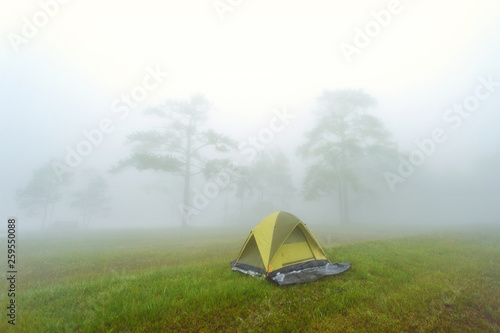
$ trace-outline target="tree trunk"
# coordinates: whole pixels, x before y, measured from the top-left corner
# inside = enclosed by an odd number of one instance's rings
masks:
[[[349,204],[348,189],[347,182],[343,181],[342,184],[343,188],[342,192],[343,190],[343,216],[344,222],[345,224],[349,224]]]
[[[183,203],[182,224],[183,228],[187,226],[189,217],[188,216],[188,212],[190,201],[190,192],[191,170],[191,151],[192,129],[193,125],[191,120],[187,131],[186,150],[186,156],[184,176],[184,188]]]
[[[87,216],[86,227],[87,230],[91,229],[90,228],[90,224],[92,217],[93,214],[90,211]]]
[[[339,196],[339,208],[338,206],[339,213],[340,224],[345,224],[345,219],[344,212],[345,214],[344,205],[345,205],[344,200],[343,182],[342,178],[340,178],[339,183],[339,190],[338,188]]]
[[[184,185],[183,206],[182,226],[185,227],[187,226],[189,217],[188,216],[188,212],[190,200],[190,190],[189,192],[190,186],[190,174],[186,173],[184,176]],[[186,172],[188,172],[190,168],[189,169],[188,164],[186,164]]]
[[[345,146],[345,142],[343,132],[340,137],[340,148],[339,175],[340,175],[339,180],[340,204],[339,202],[340,207],[339,208],[341,212],[340,215],[340,220],[341,224],[349,224],[348,201],[348,195],[347,182],[345,178],[346,174],[346,165],[345,161],[346,157]]]
[[[51,204],[50,211],[48,217],[48,221],[52,221],[53,219],[54,212],[55,208],[56,202],[54,202]]]
[[[226,189],[225,201],[224,206],[224,223],[227,223],[228,208],[229,194],[229,189]]]
[[[41,230],[44,230],[45,228],[45,222],[47,221],[45,221],[47,217],[48,203],[46,199],[45,201],[44,208],[44,212],[42,217]]]

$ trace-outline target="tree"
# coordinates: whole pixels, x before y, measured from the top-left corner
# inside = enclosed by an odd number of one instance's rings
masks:
[[[361,90],[338,90],[336,91],[325,91],[318,99],[316,114],[317,121],[312,130],[306,133],[307,142],[298,148],[298,155],[313,162],[307,168],[304,186],[304,193],[307,199],[312,199],[337,192],[338,198],[338,206],[341,223],[349,223],[349,189],[358,190],[362,187],[360,182],[362,170],[367,168],[367,159],[376,160],[382,157],[392,156],[397,150],[389,132],[378,117],[367,114],[367,109],[376,106],[375,99]]]
[[[256,196],[258,207],[263,207],[263,203],[271,203],[280,207],[287,204],[291,194],[294,190],[292,183],[289,161],[284,153],[278,149],[260,152],[250,166],[240,167],[236,179],[236,197],[240,199],[240,207],[245,198],[249,198]]]
[[[291,192],[293,192],[293,187],[291,179],[291,173],[288,159],[284,153],[280,150],[277,149],[270,152],[262,152],[258,155],[251,168],[253,181],[257,190],[259,204],[262,204],[266,199],[274,202],[280,206],[284,205],[287,201]]]
[[[254,187],[255,185],[251,176],[251,168],[248,166],[241,166],[236,169],[235,177],[235,185],[236,183],[235,192],[236,198],[238,198],[240,202],[240,213],[243,213],[243,204],[246,199],[252,197],[254,194]]]
[[[127,137],[127,144],[134,145],[133,150],[129,157],[119,162],[113,171],[118,171],[126,167],[131,166],[139,170],[155,170],[173,173],[182,177],[184,185],[183,196],[183,202],[181,207],[183,227],[187,225],[191,200],[191,181],[193,176],[200,174],[211,175],[216,174],[215,170],[223,166],[225,159],[209,158],[209,154],[224,153],[235,147],[235,142],[225,135],[218,133],[213,130],[202,128],[208,117],[209,103],[202,95],[194,95],[187,101],[169,101],[158,107],[148,109],[144,112],[149,115],[154,115],[166,120],[165,124],[159,129],[135,132]]]
[[[25,188],[17,190],[16,195],[17,202],[21,209],[25,210],[31,215],[36,215],[41,214],[41,229],[45,229],[47,223],[52,217],[56,203],[62,198],[61,191],[64,186],[68,185],[71,179],[71,175],[67,172],[60,180],[56,174],[55,174],[51,165],[47,164],[35,170],[31,180]]]
[[[82,212],[82,225],[84,228],[88,228],[93,217],[107,213],[110,209],[105,205],[110,201],[110,197],[107,193],[108,185],[105,179],[101,175],[92,174],[87,180],[86,187],[72,194],[74,199],[70,204]]]

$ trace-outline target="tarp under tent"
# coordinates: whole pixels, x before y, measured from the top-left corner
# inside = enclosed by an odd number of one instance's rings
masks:
[[[324,276],[342,273],[350,267],[349,263],[331,263],[326,256],[320,244],[304,223],[295,216],[282,210],[272,214],[263,219],[251,232],[243,246],[237,258],[231,263],[232,270],[255,276],[260,275],[265,276],[280,285],[284,285],[314,281]]]

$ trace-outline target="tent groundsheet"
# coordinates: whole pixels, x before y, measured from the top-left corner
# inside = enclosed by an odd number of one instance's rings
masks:
[[[268,275],[267,278],[279,285],[286,285],[310,282],[317,280],[325,276],[327,276],[339,274],[349,269],[351,264],[347,263],[331,263],[327,261],[315,262],[311,262],[303,264],[295,265],[293,267],[289,267],[285,270],[274,272]],[[247,267],[235,266],[235,259],[231,264],[233,272],[235,271],[253,276],[267,277],[265,273],[252,270],[251,267]]]
[[[294,271],[286,273],[278,273],[270,279],[280,285],[285,285],[301,283],[309,282],[314,281],[321,278],[325,276],[334,275],[341,273],[345,271],[350,268],[349,263],[327,263],[326,265],[320,266],[302,269],[303,270]]]

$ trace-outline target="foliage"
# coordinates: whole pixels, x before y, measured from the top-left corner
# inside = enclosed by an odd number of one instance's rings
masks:
[[[255,197],[257,201],[256,207],[265,207],[264,203],[268,203],[272,206],[281,207],[288,202],[294,190],[292,180],[290,165],[289,161],[285,154],[280,149],[268,150],[258,153],[250,165],[238,167],[235,173],[235,185],[236,196],[240,201],[242,207],[245,200]]]
[[[307,141],[297,149],[298,154],[311,162],[307,168],[303,191],[306,198],[312,199],[337,193],[339,198],[339,210],[342,223],[348,221],[348,190],[360,190],[363,185],[361,181],[363,173],[371,169],[374,161],[396,155],[396,145],[391,140],[391,136],[379,118],[367,113],[367,109],[374,107],[376,103],[375,99],[361,90],[339,90],[337,91],[325,91],[318,99],[316,114],[317,120],[315,126],[305,134]]]
[[[80,210],[82,213],[83,228],[88,228],[93,217],[106,214],[110,209],[105,205],[109,202],[110,198],[107,192],[108,186],[107,181],[102,176],[95,174],[88,177],[86,187],[73,193],[73,200],[71,203],[72,206]]]
[[[18,189],[16,193],[16,200],[21,209],[25,210],[28,214],[33,215],[41,216],[41,226],[43,230],[46,226],[47,222],[52,216],[55,204],[56,203],[61,200],[62,196],[61,192],[63,187],[69,184],[71,180],[71,176],[68,172],[60,179],[58,178],[51,165],[47,164],[33,171],[33,175],[32,178],[25,188]]]
[[[259,154],[252,165],[251,172],[252,183],[254,184],[260,204],[262,204],[264,200],[277,201],[278,206],[284,203],[293,191],[293,186],[289,161],[284,153],[280,150],[275,150],[267,153],[263,152]]]
[[[163,171],[182,176],[184,183],[183,210],[183,225],[187,225],[188,209],[191,199],[191,177],[202,174],[208,178],[230,162],[226,159],[208,157],[218,153],[226,153],[235,147],[235,142],[227,136],[216,132],[211,129],[204,129],[203,126],[208,117],[209,103],[202,95],[194,95],[187,101],[168,101],[160,106],[146,110],[144,114],[153,115],[166,120],[161,128],[135,132],[127,136],[127,144],[132,145],[132,150],[130,156],[120,161],[111,171],[117,172],[127,167],[133,167],[140,171],[147,170]]]

